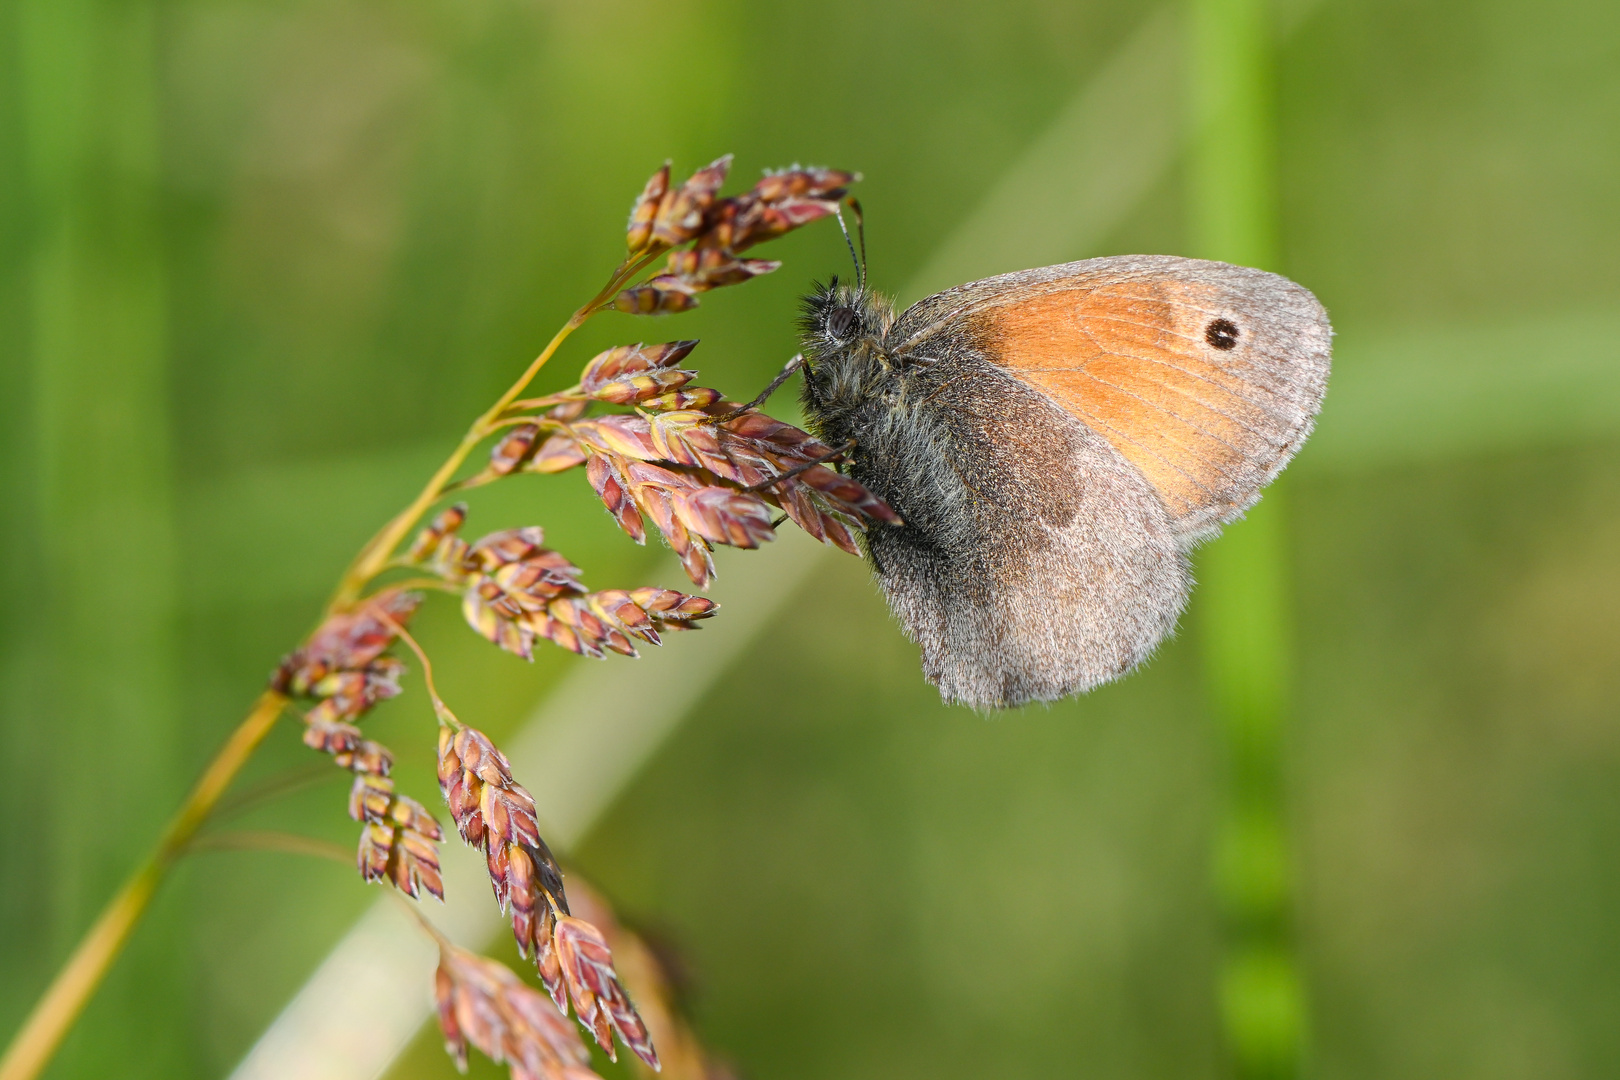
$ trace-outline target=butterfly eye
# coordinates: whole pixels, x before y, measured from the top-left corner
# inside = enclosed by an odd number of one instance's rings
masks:
[[[1205,337],[1206,342],[1213,348],[1224,351],[1233,349],[1237,344],[1239,336],[1239,328],[1230,320],[1223,318],[1217,318],[1209,323],[1206,328]]]
[[[827,330],[833,337],[842,340],[853,335],[857,322],[856,312],[847,307],[839,306],[830,312],[827,323]]]

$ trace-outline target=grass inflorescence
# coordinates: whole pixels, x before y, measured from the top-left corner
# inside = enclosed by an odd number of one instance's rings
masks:
[[[302,721],[304,742],[354,775],[347,812],[360,826],[356,864],[363,880],[387,883],[406,898],[445,897],[438,848],[445,832],[427,806],[395,788],[392,751],[365,736],[360,723],[377,703],[402,694],[407,669],[395,652],[401,644],[416,654],[437,723],[439,788],[459,836],[485,856],[496,901],[509,916],[520,953],[534,963],[543,990],[533,989],[509,968],[454,945],[417,913],[442,950],[434,988],[448,1051],[464,1068],[469,1045],[508,1065],[514,1080],[584,1080],[596,1074],[568,1012],[611,1058],[620,1043],[648,1068],[660,1069],[655,1028],[677,1041],[675,1075],[721,1074],[676,1015],[652,951],[619,925],[596,894],[572,911],[560,868],[541,834],[533,799],[489,736],[462,721],[436,691],[431,662],[408,628],[427,595],[454,594],[471,629],[502,649],[528,660],[543,642],[592,658],[627,657],[716,615],[719,607],[701,595],[654,586],[592,589],[567,557],[547,547],[540,524],[466,538],[470,492],[513,476],[581,471],[616,523],[638,544],[653,531],[668,543],[697,589],[713,580],[715,546],[757,548],[789,520],[819,540],[858,554],[857,535],[870,524],[898,522],[890,508],[836,468],[842,452],[760,410],[797,360],[755,400],[740,403],[697,383],[693,340],[619,345],[588,360],[573,387],[529,399],[523,392],[573,331],[601,311],[658,316],[692,309],[704,293],[772,272],[781,264],[741,254],[810,222],[837,214],[855,173],[797,166],[768,174],[745,193],[721,196],[731,160],[727,155],[674,185],[667,164],[650,178],[631,209],[624,259],[600,291],[574,314],[505,393],[480,416],[411,504],[385,524],[349,565],[316,629],[280,663],[252,712],[210,767],[150,858],[112,902],[17,1036],[0,1067],[0,1080],[28,1080],[38,1074],[121,948],[168,867],[188,850],[232,779],[279,716],[291,711]],[[649,1024],[631,1001],[631,982],[652,1006]],[[630,952],[632,979],[621,978],[614,949]],[[466,473],[467,459],[487,443],[487,462]]]

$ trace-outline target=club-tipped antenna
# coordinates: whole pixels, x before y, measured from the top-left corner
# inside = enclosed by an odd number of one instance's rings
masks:
[[[855,268],[857,283],[858,288],[864,288],[865,280],[865,272],[862,259],[857,255],[856,247],[844,220],[841,210],[835,205],[834,212],[836,216],[848,250]]]
[[[851,196],[846,200],[856,221],[857,234],[859,249],[860,285],[864,287],[866,279],[867,255],[864,232],[864,213],[860,202],[855,197]]]

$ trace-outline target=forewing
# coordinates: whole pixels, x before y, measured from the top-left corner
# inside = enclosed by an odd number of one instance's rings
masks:
[[[1326,389],[1332,332],[1323,308],[1307,290],[1277,275],[1220,263],[1161,256],[1131,256],[1086,261],[987,279],[932,297],[901,317],[899,330],[912,336],[912,349],[926,355],[930,338],[972,342],[987,358],[1039,390],[1104,438],[1149,480],[1181,534],[1195,536],[1239,515],[1284,466],[1308,435]]]

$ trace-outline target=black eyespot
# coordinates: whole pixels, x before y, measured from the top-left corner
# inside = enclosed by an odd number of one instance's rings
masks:
[[[1206,328],[1205,339],[1209,345],[1218,350],[1231,350],[1237,345],[1239,334],[1239,328],[1230,320],[1223,318],[1219,318],[1210,322]]]
[[[854,311],[848,307],[841,306],[833,309],[828,316],[827,325],[827,330],[833,337],[841,340],[852,336],[855,330],[857,322],[857,317]]]

